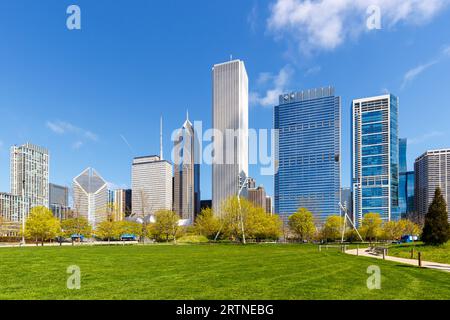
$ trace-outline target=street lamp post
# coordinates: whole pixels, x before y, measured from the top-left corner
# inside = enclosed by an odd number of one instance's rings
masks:
[[[24,246],[25,246],[26,242],[25,244],[25,180],[23,180],[22,183],[22,236],[21,245]]]
[[[243,184],[242,185],[239,190],[237,198],[238,198],[239,211],[241,227],[243,243],[245,246],[246,242],[245,233],[243,217],[241,204],[240,197],[245,187],[247,186],[249,179],[250,178],[246,177]],[[239,175],[239,179],[241,178]]]

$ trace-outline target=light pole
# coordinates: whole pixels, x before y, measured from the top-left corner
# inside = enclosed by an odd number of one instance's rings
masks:
[[[243,242],[244,246],[246,243],[245,233],[244,224],[242,210],[241,204],[240,197],[244,189],[247,186],[249,179],[250,178],[246,177],[243,184],[242,185],[239,190],[237,198],[238,198],[239,211],[241,227]],[[239,179],[241,179],[241,176],[239,176]]]
[[[26,242],[25,244],[25,178],[22,182],[22,238],[21,245],[24,246],[25,246]]]

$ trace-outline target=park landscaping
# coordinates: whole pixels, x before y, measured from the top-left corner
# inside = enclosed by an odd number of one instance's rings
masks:
[[[426,245],[420,242],[421,243],[404,244],[400,245],[396,245],[389,248],[389,255],[404,258],[411,259],[411,253],[413,253],[413,259],[418,259],[418,253],[420,252],[423,260],[447,264],[450,264],[450,242],[443,245],[437,246]]]
[[[279,244],[249,245],[204,244],[200,245],[166,245],[107,246],[97,247],[80,246],[64,247],[0,248],[0,299],[74,299],[93,300],[116,299],[149,299],[153,300],[174,299],[307,299],[362,299],[366,300],[401,299],[448,299],[450,295],[450,275],[445,272],[421,269],[391,262],[347,255],[331,249],[320,253],[315,245],[283,245]],[[68,290],[66,284],[68,277],[67,268],[73,264],[81,268],[81,290]],[[382,283],[380,290],[369,290],[366,285],[369,275],[366,270],[373,264],[381,268]]]

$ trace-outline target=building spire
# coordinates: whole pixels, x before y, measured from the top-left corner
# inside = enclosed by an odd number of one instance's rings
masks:
[[[189,121],[189,112],[187,108],[186,116],[186,120]]]
[[[161,115],[160,122],[160,160],[164,160],[163,153],[163,118]]]

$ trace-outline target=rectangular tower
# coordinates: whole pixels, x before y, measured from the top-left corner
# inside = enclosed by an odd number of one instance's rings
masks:
[[[365,214],[370,213],[379,213],[384,221],[396,220],[400,218],[398,206],[399,199],[399,149],[398,126],[398,98],[393,95],[388,94],[379,96],[353,100],[352,110],[352,178],[354,217],[356,224],[360,224]]]
[[[212,172],[212,192],[213,210],[218,214],[222,203],[230,197],[237,195],[243,177],[248,175],[248,78],[244,63],[243,61],[237,60],[215,65],[212,72],[213,84],[213,129],[215,129],[213,148],[214,148]]]
[[[440,150],[434,150],[428,151],[415,160],[415,208],[418,214],[423,217],[427,214],[429,207],[433,200],[436,189],[440,188],[448,206],[450,202],[450,149],[444,149]]]
[[[279,105],[274,108],[274,128],[279,131],[276,148],[279,167],[275,175],[275,213],[280,215],[285,221],[300,208],[306,208],[312,212],[317,223],[322,224],[328,216],[341,214],[339,209],[341,181],[340,173],[341,167],[341,123],[341,98],[334,95],[334,87],[326,87],[282,95],[279,99]]]
[[[29,209],[39,206],[49,207],[49,164],[50,158],[48,150],[44,148],[28,143],[23,145],[11,147],[11,174],[11,193],[22,197],[29,206]],[[28,211],[24,214],[28,215]]]
[[[161,160],[160,156],[146,156],[134,158],[132,166],[132,215],[143,217],[153,215],[159,210],[172,210],[172,188],[173,184],[172,164],[165,160]]]

